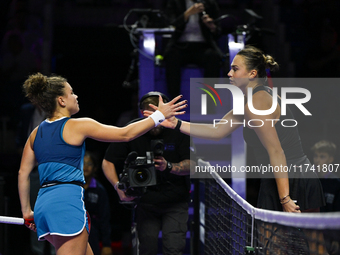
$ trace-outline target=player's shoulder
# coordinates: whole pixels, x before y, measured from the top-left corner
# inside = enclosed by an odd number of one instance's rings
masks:
[[[88,117],[83,117],[79,118],[69,118],[68,122],[80,123],[91,122],[97,122],[93,119]]]

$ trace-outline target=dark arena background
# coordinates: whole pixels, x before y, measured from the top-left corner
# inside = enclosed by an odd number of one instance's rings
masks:
[[[137,117],[137,105],[139,86],[139,67],[138,54],[124,25],[124,19],[131,9],[164,10],[168,0],[1,0],[0,5],[0,96],[0,216],[22,217],[20,207],[17,184],[17,176],[21,155],[21,150],[16,141],[20,116],[20,107],[28,102],[21,91],[21,84],[29,74],[38,71],[44,74],[55,73],[67,78],[78,97],[80,112],[73,117],[90,117],[102,123],[116,125],[124,125],[120,118],[126,114]],[[271,76],[275,78],[340,78],[340,2],[336,0],[216,0],[219,6],[221,16],[226,15],[221,21],[222,35],[219,41],[221,48],[228,58],[227,36],[243,29],[247,34],[246,43],[256,46],[275,57],[281,68]],[[317,100],[327,111],[319,111],[318,105],[312,105],[313,121],[302,116],[295,116],[302,119],[299,123],[299,130],[305,153],[312,159],[310,148],[319,140],[326,139],[335,143],[338,148],[334,163],[339,163],[340,131],[339,99],[340,91],[340,83],[324,91],[321,84],[312,98],[324,93],[323,101]],[[100,170],[96,175],[109,194],[111,217],[111,240],[114,254],[132,254],[130,227],[132,207],[121,205],[116,192]],[[31,255],[29,230],[23,226],[0,224],[0,255]],[[25,64],[17,70],[8,70],[7,53],[16,42],[9,42],[8,35],[17,30],[22,31],[31,52],[20,58]],[[133,24],[141,28],[160,26],[151,16],[147,22],[133,12],[126,20],[128,26]],[[87,139],[86,148],[95,153],[101,163],[108,144]],[[247,184],[247,201],[255,206],[259,183],[257,179],[248,179]],[[198,244],[189,240],[186,254],[198,254]],[[247,164],[254,162],[254,156],[248,151]],[[165,46],[156,44],[157,51],[161,56]],[[189,227],[197,230],[194,219],[190,219]]]

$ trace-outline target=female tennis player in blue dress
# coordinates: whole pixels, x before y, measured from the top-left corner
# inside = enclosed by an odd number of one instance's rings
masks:
[[[48,77],[39,73],[29,76],[23,86],[27,96],[33,104],[39,105],[46,113],[48,117],[30,135],[24,148],[18,178],[18,185],[22,214],[25,219],[35,219],[29,228],[37,231],[39,240],[47,240],[55,247],[57,255],[89,255],[94,253],[88,243],[88,236],[89,230],[87,217],[83,199],[84,193],[83,159],[85,151],[85,138],[91,138],[99,141],[112,142],[129,141],[145,133],[160,123],[166,118],[184,113],[179,111],[186,107],[185,101],[177,102],[181,96],[177,97],[165,105],[160,97],[159,111],[148,118],[122,128],[101,124],[90,118],[71,118],[71,116],[79,111],[78,98],[65,78],[58,76]],[[37,160],[40,178],[41,188],[39,192],[35,207],[33,212],[30,206],[29,195],[29,175],[35,165]]]
[[[243,125],[243,121],[256,120],[262,121],[263,125],[252,123],[254,125],[258,125],[261,127],[256,127],[246,126],[243,131],[244,138],[249,145],[253,147],[258,165],[269,165],[280,168],[289,165],[297,166],[306,164],[310,164],[303,151],[297,127],[292,127],[286,128],[282,127],[278,121],[281,117],[280,98],[278,98],[276,110],[270,114],[261,116],[253,114],[248,107],[248,103],[246,102],[244,115],[234,115],[232,110],[223,117],[224,121],[226,120],[234,125],[220,125],[198,124],[181,121],[175,118],[170,118],[162,123],[162,125],[171,128],[175,128],[186,134],[205,139],[217,140],[229,135],[238,128]],[[288,174],[282,171],[273,174],[267,178],[262,178],[261,183],[258,200],[258,207],[265,209],[290,212],[313,211],[318,211],[320,207],[324,205],[322,187],[315,173],[311,172],[297,178],[289,178]],[[231,65],[231,69],[228,74],[231,84],[240,88],[246,97],[248,88],[253,88],[253,93],[251,96],[254,108],[258,110],[267,110],[271,108],[273,100],[272,92],[270,88],[263,85],[266,76],[266,68],[274,70],[279,66],[270,55],[266,55],[255,47],[248,46],[236,55]],[[294,119],[292,113],[288,109],[287,113],[290,119]],[[152,112],[146,112],[144,116],[148,116]],[[266,120],[274,120],[275,125],[270,121]],[[293,200],[298,200],[296,205]],[[153,106],[154,110],[158,108]]]

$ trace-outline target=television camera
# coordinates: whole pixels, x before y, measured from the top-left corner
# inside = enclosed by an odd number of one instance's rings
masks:
[[[138,157],[137,151],[130,152],[125,161],[123,171],[120,175],[120,180],[118,186],[119,189],[124,191],[128,196],[141,196],[145,191],[148,186],[153,186],[157,184],[157,176],[154,161],[153,161],[155,156],[163,156],[164,146],[163,140],[159,139],[157,140],[151,140],[151,151],[146,151],[146,157]]]

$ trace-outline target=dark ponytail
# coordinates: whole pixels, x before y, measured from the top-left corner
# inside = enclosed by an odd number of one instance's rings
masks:
[[[56,98],[64,95],[64,88],[67,81],[65,78],[58,76],[54,76],[48,77],[40,73],[35,73],[37,74],[30,75],[28,79],[24,83],[23,87],[26,97],[35,105],[39,106],[47,115],[47,117],[52,117],[57,105]]]

